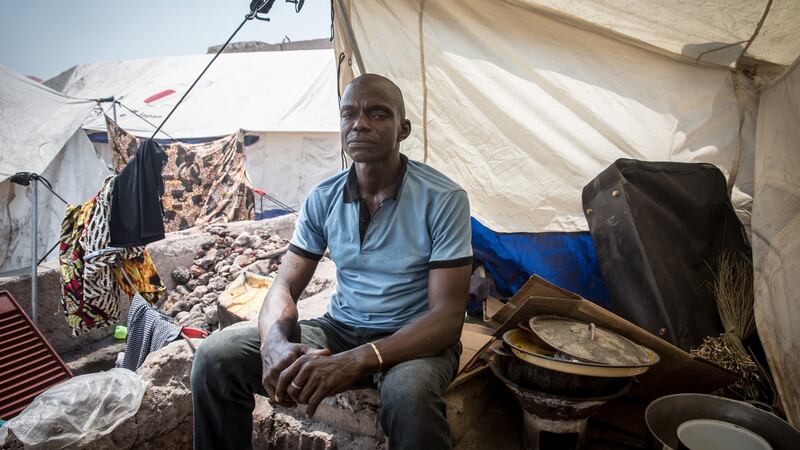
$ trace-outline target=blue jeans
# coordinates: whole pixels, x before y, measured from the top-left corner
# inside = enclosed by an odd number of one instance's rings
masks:
[[[223,330],[212,334],[198,349],[194,359],[191,377],[193,399],[194,449],[251,449],[252,413],[255,406],[254,394],[267,395],[261,383],[262,365],[258,332],[255,326]],[[456,374],[461,348],[459,344],[437,356],[406,361],[364,382],[378,386],[381,401],[380,424],[387,435],[390,449],[448,449],[452,447],[443,394]],[[387,333],[365,328],[356,328],[337,322],[327,315],[321,318],[300,322],[292,340],[319,348],[328,348],[333,353],[341,352],[387,336]]]

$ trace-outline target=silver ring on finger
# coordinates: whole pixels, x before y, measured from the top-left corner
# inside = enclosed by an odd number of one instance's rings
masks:
[[[297,384],[293,381],[289,384],[293,387],[298,390],[302,390],[302,386],[301,386]]]

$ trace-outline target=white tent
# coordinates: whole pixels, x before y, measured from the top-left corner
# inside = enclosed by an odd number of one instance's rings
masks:
[[[667,2],[620,0],[569,2],[550,0],[342,0],[345,8],[338,12],[335,49],[353,63],[342,67],[341,86],[362,71],[357,66],[360,52],[366,72],[382,74],[396,81],[403,91],[414,130],[404,149],[414,158],[427,161],[459,182],[470,194],[473,216],[497,233],[526,231],[566,233],[588,230],[581,206],[581,188],[612,162],[623,157],[647,160],[714,163],[728,176],[733,200],[745,219],[752,199],[758,328],[787,413],[794,424],[800,426],[800,330],[800,304],[796,301],[800,277],[800,187],[798,150],[800,110],[800,70],[791,71],[800,52],[800,3],[792,0],[699,2],[695,0]],[[354,39],[348,37],[347,17]]]
[[[96,192],[107,172],[80,125],[93,107],[93,103],[64,96],[36,82],[0,66],[0,154],[0,219],[3,241],[0,245],[0,272],[28,267],[33,256],[31,252],[31,188],[10,183],[9,178],[17,172],[33,172],[41,175],[52,183],[54,190],[69,202],[80,203]],[[42,186],[39,187],[37,243],[40,257],[58,241],[65,205]],[[58,255],[56,250],[51,257]]]
[[[247,170],[254,187],[260,188],[293,208],[298,208],[308,190],[317,183],[341,169],[336,82],[336,67],[331,49],[299,51],[239,53],[222,54],[186,98],[156,137],[160,139],[199,139],[223,136],[242,129],[259,140],[246,147]],[[161,122],[210,60],[212,55],[189,56],[134,60],[78,65],[45,83],[69,96],[88,99],[115,97],[120,103],[156,125]],[[141,137],[150,137],[155,130],[154,126],[122,107],[116,106],[117,121],[124,130]],[[83,125],[87,132],[105,132],[104,114],[114,115],[111,103],[103,103]],[[101,155],[110,164],[109,145],[95,142]]]

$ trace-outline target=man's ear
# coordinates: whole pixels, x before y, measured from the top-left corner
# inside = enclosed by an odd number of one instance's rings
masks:
[[[401,142],[405,140],[410,135],[411,131],[411,124],[410,120],[406,119],[403,119],[401,123],[401,128],[400,132],[398,136],[398,142]]]

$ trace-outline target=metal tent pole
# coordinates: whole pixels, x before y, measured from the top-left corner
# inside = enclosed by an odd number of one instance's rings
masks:
[[[355,35],[353,31],[351,22],[343,3],[342,0],[337,0],[336,5],[339,13],[340,23],[344,27],[350,43],[352,52],[357,64],[360,74],[358,75],[363,75],[367,73],[364,64],[358,45],[355,39]]]
[[[37,179],[31,178],[32,190],[32,194],[31,215],[32,219],[31,244],[31,251],[32,255],[31,266],[31,317],[34,324],[38,324],[37,305],[37,288],[38,282],[37,278],[38,260],[38,185]]]

